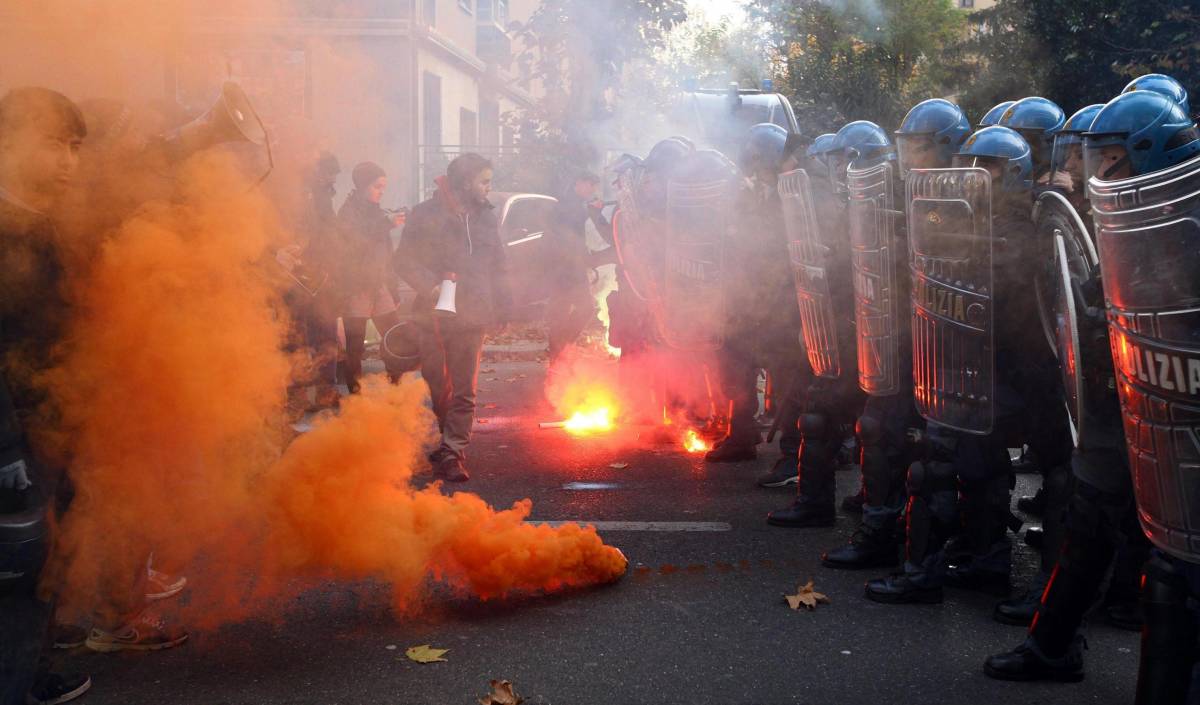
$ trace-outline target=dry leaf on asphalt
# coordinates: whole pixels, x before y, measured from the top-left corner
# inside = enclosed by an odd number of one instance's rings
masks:
[[[524,698],[516,695],[511,682],[507,680],[493,680],[489,682],[492,689],[492,693],[479,699],[480,705],[519,705],[524,702]]]
[[[487,374],[494,373],[496,369],[492,368],[484,368],[480,370],[480,373]]]
[[[625,469],[629,467],[629,463],[621,462],[614,462],[609,465],[610,468],[615,469]]]
[[[824,594],[814,591],[813,587],[814,583],[811,579],[806,584],[799,586],[797,594],[784,596],[792,610],[798,610],[803,606],[810,610],[815,610],[818,603],[830,604],[829,598]]]
[[[511,383],[517,381],[518,377],[511,377],[505,379],[506,382]]]
[[[442,658],[448,651],[448,649],[436,649],[427,644],[408,648],[405,653],[406,658],[419,663],[445,662],[448,659]]]

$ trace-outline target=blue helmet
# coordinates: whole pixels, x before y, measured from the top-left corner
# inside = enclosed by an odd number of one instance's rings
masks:
[[[836,137],[836,133],[825,133],[816,137],[806,151],[806,157],[813,159],[822,159],[828,152],[832,150]]]
[[[760,123],[751,127],[741,147],[738,157],[739,165],[744,175],[752,176],[760,169],[778,173],[787,155],[788,133],[783,127],[772,123]]]
[[[1105,104],[1093,104],[1079,110],[1067,119],[1063,127],[1055,136],[1051,162],[1053,170],[1057,172],[1070,172],[1081,184],[1083,176],[1082,146],[1083,134],[1089,130],[1096,116]],[[1068,166],[1072,161],[1074,155],[1076,166]]]
[[[1087,173],[1107,181],[1154,172],[1182,162],[1200,153],[1200,131],[1178,103],[1160,93],[1137,90],[1119,95],[1103,107],[1084,136]]]
[[[867,166],[895,158],[895,152],[887,132],[877,124],[866,120],[858,120],[845,125],[837,132],[830,155],[827,161],[830,171],[830,177],[837,188],[843,191],[846,187],[846,169],[852,162]]]
[[[1019,132],[1030,145],[1036,165],[1044,166],[1049,162],[1054,136],[1065,125],[1065,115],[1063,110],[1055,103],[1045,98],[1034,96],[1021,99],[1004,111],[999,124]]]
[[[1003,176],[1001,184],[1003,190],[1009,192],[1018,192],[1029,191],[1032,187],[1032,159],[1030,146],[1020,134],[1009,128],[1001,126],[992,126],[980,130],[969,137],[955,156],[955,165],[960,167],[984,165],[999,165]]]
[[[689,139],[679,136],[673,136],[662,140],[654,145],[643,162],[645,170],[652,173],[667,172],[681,159],[695,150],[694,144]]]
[[[1126,93],[1138,90],[1144,90],[1159,93],[1166,96],[1178,104],[1187,114],[1191,114],[1188,92],[1175,78],[1164,74],[1152,73],[1136,78],[1126,85],[1121,93]]]
[[[1001,102],[990,109],[979,121],[978,126],[980,128],[997,125],[1005,111],[1015,103],[1015,101],[1010,100]]]
[[[913,107],[907,114],[896,132],[899,149],[899,159],[902,172],[907,172],[909,168],[927,167],[932,168],[947,166],[971,131],[969,120],[960,107],[944,99],[937,98],[926,100]],[[937,163],[925,164],[906,164],[906,152],[911,158],[915,150],[920,149],[922,144],[927,145],[932,144],[937,154]]]

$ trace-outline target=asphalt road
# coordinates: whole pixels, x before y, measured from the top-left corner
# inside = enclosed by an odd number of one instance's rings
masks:
[[[992,597],[950,590],[944,605],[884,607],[862,597],[862,581],[879,573],[835,572],[819,566],[819,552],[847,540],[856,518],[844,514],[831,529],[792,530],[767,527],[764,513],[789,502],[790,490],[760,490],[752,482],[776,457],[768,448],[756,462],[711,466],[673,446],[645,446],[611,437],[579,439],[535,425],[552,417],[541,398],[541,362],[490,363],[482,381],[481,418],[469,465],[474,478],[464,487],[500,507],[529,496],[538,520],[701,522],[709,531],[601,531],[630,558],[630,573],[616,585],[564,594],[481,604],[435,589],[415,615],[394,616],[384,586],[331,584],[305,594],[286,617],[196,633],[180,648],[149,654],[72,654],[70,666],[93,673],[94,685],[84,703],[263,704],[471,704],[487,692],[489,679],[510,679],[527,702],[578,705],[638,703],[702,704],[1007,703],[1130,703],[1136,674],[1138,636],[1098,622],[1088,629],[1087,678],[1080,684],[1013,684],[988,680],[980,667],[986,655],[1012,647],[1023,638],[1023,630],[991,621]],[[813,612],[792,612],[782,596],[810,578],[833,602]],[[405,647],[427,643],[450,650],[445,663],[422,665],[403,659]],[[857,482],[854,471],[839,472],[840,495],[852,492]],[[1022,545],[1018,563],[1020,580],[1032,572],[1033,559]],[[568,489],[571,483],[601,483],[604,489]],[[1022,476],[1018,492],[1031,492],[1032,477]]]

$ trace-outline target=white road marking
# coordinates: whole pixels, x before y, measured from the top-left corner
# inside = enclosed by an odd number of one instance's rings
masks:
[[[731,524],[724,522],[687,522],[665,521],[598,521],[578,520],[564,521],[560,520],[546,521],[531,519],[528,523],[541,524],[555,527],[573,523],[593,526],[599,531],[635,531],[658,532],[723,532],[732,530]]]
[[[582,491],[597,490],[616,489],[621,487],[620,483],[608,482],[570,482],[562,485],[562,490],[575,490]]]

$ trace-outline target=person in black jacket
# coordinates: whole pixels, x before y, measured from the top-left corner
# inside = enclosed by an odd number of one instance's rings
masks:
[[[437,178],[435,195],[414,208],[408,221],[396,257],[396,268],[404,280],[418,293],[413,312],[421,331],[422,376],[428,383],[442,436],[441,444],[431,456],[437,476],[453,483],[470,479],[463,465],[475,416],[476,382],[485,329],[503,326],[509,319],[511,302],[504,251],[499,236],[498,220],[487,197],[491,189],[493,169],[490,162],[478,154],[466,153],[451,161],[445,176]],[[445,286],[448,299],[452,298],[454,312],[434,309]]]
[[[400,321],[396,305],[388,285],[391,274],[388,264],[392,255],[390,231],[404,224],[404,213],[389,214],[379,206],[387,184],[386,172],[374,162],[364,162],[355,166],[351,176],[355,188],[346,199],[337,215],[342,239],[342,247],[339,277],[341,293],[345,298],[341,308],[346,337],[346,353],[345,374],[347,386],[352,393],[358,391],[361,374],[367,321],[372,319],[381,336]],[[387,370],[394,381],[400,375],[397,370]]]
[[[596,317],[596,305],[591,293],[588,277],[590,252],[586,240],[586,224],[590,220],[606,243],[612,244],[612,225],[603,215],[604,202],[597,197],[598,176],[584,172],[573,179],[571,188],[560,195],[554,211],[554,233],[559,252],[560,269],[556,276],[557,281],[546,309],[550,359],[554,360],[577,339],[580,333]]]

